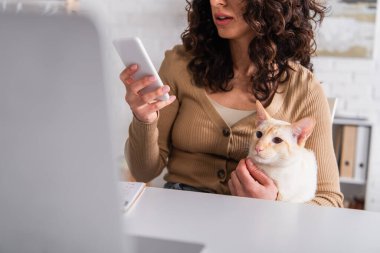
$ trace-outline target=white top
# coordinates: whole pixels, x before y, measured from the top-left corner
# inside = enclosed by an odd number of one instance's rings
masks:
[[[226,123],[230,128],[233,125],[237,122],[251,114],[257,110],[240,110],[227,107],[224,106],[218,103],[214,100],[208,96],[207,96],[209,100],[221,117]]]
[[[295,253],[346,252],[380,252],[379,234],[380,230],[380,213],[347,209],[343,209],[255,199],[222,195],[155,188],[147,187],[141,196],[124,216],[124,223],[130,234],[157,238],[200,243],[205,244],[205,250],[201,253],[226,253],[237,252],[241,253],[264,252],[268,253],[289,252]]]

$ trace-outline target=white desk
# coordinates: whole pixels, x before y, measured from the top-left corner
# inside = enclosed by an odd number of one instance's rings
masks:
[[[206,245],[205,252],[209,253],[280,252],[300,253],[329,252],[345,253],[350,252],[380,252],[380,213],[324,207],[317,207],[300,204],[268,201],[211,194],[152,188],[147,187],[133,207],[125,215],[125,222],[130,234],[168,239],[175,239],[188,242],[199,242]]]

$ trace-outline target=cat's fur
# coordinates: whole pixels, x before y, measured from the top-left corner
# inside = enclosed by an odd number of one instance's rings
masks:
[[[248,156],[252,159],[255,165],[273,179],[279,191],[280,200],[292,202],[305,202],[314,198],[317,184],[317,164],[314,153],[304,147],[306,141],[312,132],[315,124],[315,120],[311,118],[304,118],[294,123],[290,123],[272,118],[265,110],[260,102],[256,102],[257,111],[256,118],[256,130],[250,147]]]

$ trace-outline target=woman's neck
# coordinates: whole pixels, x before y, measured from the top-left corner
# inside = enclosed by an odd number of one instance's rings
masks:
[[[249,44],[251,40],[244,39],[246,40],[240,39],[242,40],[232,40],[229,42],[234,71],[235,77],[249,77],[249,78],[253,75],[254,67],[249,57],[248,50]]]
[[[249,41],[245,42],[241,40],[230,40],[230,47],[233,65],[234,77],[228,84],[231,89],[229,92],[208,92],[209,97],[210,97],[218,103],[226,107],[241,110],[252,110],[256,108],[255,102],[256,100],[255,96],[252,93],[252,85],[251,78],[254,72],[254,66],[251,61],[248,55],[248,49]]]

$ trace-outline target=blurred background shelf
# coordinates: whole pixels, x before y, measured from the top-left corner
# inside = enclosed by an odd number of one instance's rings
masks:
[[[341,189],[345,197],[344,205],[348,208],[361,209],[366,209],[366,201],[367,185],[371,146],[371,138],[372,126],[371,122],[363,118],[352,118],[344,117],[344,118],[336,116],[333,122],[333,140],[335,153],[339,170],[340,177]]]

